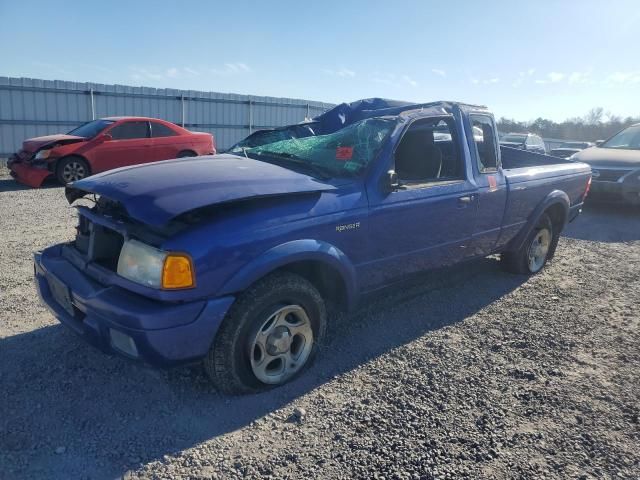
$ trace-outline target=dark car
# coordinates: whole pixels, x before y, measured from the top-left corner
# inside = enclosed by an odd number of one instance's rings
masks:
[[[550,153],[553,156],[561,158],[568,158],[577,153],[587,148],[594,146],[595,144],[591,142],[564,142],[561,147],[558,147],[551,150]]]
[[[573,155],[569,159],[590,164],[593,173],[592,197],[596,199],[640,205],[640,123],[628,127],[597,146],[583,150]]]
[[[542,154],[546,153],[545,143],[541,137],[532,133],[510,133],[503,136],[500,140],[500,144],[507,147],[516,148]]]
[[[595,146],[595,142],[583,141],[578,141],[576,142],[565,142],[563,145],[564,148],[574,148],[579,150],[583,150],[590,147]]]

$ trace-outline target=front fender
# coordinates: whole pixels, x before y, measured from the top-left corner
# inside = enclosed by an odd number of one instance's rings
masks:
[[[570,200],[568,196],[564,191],[558,190],[554,190],[547,195],[538,205],[533,211],[525,225],[517,236],[510,242],[509,247],[505,250],[516,251],[520,249],[531,232],[535,227],[544,213],[551,207],[555,205],[559,205],[562,207],[564,214],[562,223],[562,227],[567,224],[570,205]]]
[[[259,279],[274,271],[287,265],[301,261],[317,261],[325,264],[335,269],[341,276],[346,287],[347,308],[353,307],[357,301],[357,285],[355,269],[347,256],[338,248],[328,243],[312,239],[302,239],[285,243],[272,248],[250,262],[243,267],[227,282],[218,294],[220,296],[242,292]]]

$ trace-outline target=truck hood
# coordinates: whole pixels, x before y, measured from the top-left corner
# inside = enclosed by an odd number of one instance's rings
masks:
[[[337,189],[333,185],[317,180],[310,176],[268,163],[233,155],[219,155],[171,160],[116,169],[75,182],[67,188],[65,194],[70,203],[88,193],[94,193],[120,203],[131,217],[148,225],[160,227],[179,215],[199,208],[253,198],[317,192]]]
[[[630,150],[592,147],[581,151],[571,158],[573,160],[583,162],[595,167],[608,168],[626,168],[633,169],[640,168],[640,150]]]
[[[24,151],[32,153],[44,146],[55,143],[72,143],[86,140],[84,139],[86,138],[72,135],[60,134],[51,135],[31,138],[23,141],[23,149]]]

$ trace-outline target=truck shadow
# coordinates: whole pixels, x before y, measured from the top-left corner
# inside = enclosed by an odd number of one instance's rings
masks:
[[[566,237],[584,240],[612,243],[640,240],[640,207],[612,204],[588,202],[585,207],[583,212],[573,223],[569,224],[563,233]]]
[[[100,478],[121,476],[128,470],[244,427],[300,397],[392,350],[430,333],[462,321],[520,286],[527,278],[503,273],[495,259],[488,258],[448,270],[420,276],[379,294],[356,312],[333,321],[331,338],[323,345],[318,360],[305,374],[290,384],[259,395],[231,397],[215,392],[199,366],[163,371],[154,370],[116,357],[108,357],[87,345],[61,325],[48,326],[35,331],[0,339],[0,403],[3,407],[0,423],[0,461],[5,451],[26,468],[19,474],[31,478],[75,478],[81,475]],[[65,447],[65,453],[55,454],[58,447]]]

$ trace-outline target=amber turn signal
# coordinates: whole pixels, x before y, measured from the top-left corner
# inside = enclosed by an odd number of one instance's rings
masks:
[[[191,258],[187,255],[170,253],[165,257],[162,276],[162,288],[167,289],[175,289],[190,288],[195,286],[195,276]]]

